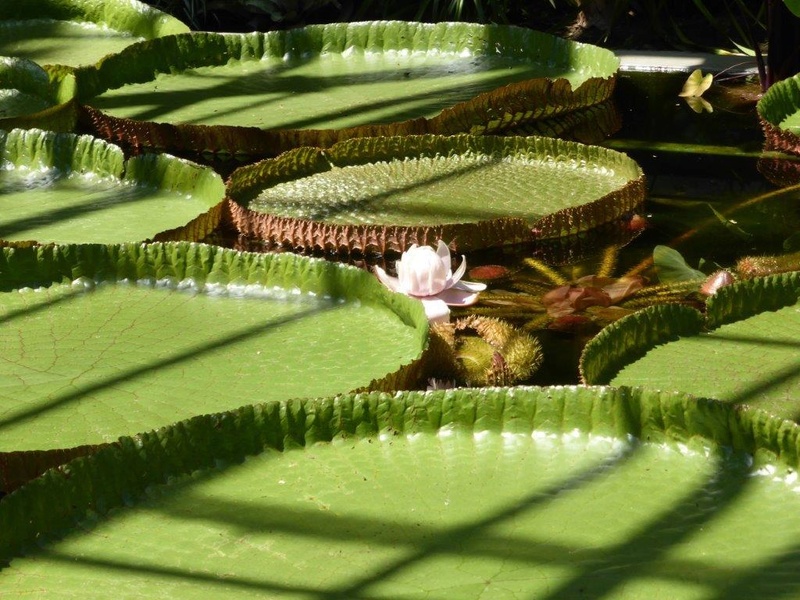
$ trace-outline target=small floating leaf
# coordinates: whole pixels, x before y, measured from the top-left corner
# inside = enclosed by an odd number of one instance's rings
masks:
[[[653,261],[658,273],[659,279],[662,283],[669,283],[696,280],[701,280],[706,278],[706,274],[698,270],[689,267],[682,255],[676,250],[667,246],[659,245],[654,248],[653,255]]]
[[[697,113],[701,113],[705,111],[710,113],[713,112],[713,107],[708,101],[702,98],[702,95],[709,89],[713,82],[713,74],[710,73],[703,76],[700,69],[696,69],[687,79],[678,97],[684,98],[692,110]]]
[[[704,76],[703,75],[700,69],[695,69],[687,79],[679,95],[681,97],[687,98],[692,97],[700,98],[704,92],[709,89],[713,82],[713,74],[709,73]]]

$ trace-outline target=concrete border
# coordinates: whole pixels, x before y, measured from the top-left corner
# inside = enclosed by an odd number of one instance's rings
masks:
[[[700,69],[705,73],[718,73],[722,71],[731,75],[754,75],[758,74],[755,57],[728,55],[724,56],[707,53],[691,53],[675,51],[654,51],[620,50],[615,52],[621,61],[620,72],[678,72],[689,73],[696,69]]]

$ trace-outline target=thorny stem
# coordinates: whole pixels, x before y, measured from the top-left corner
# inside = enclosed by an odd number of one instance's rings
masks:
[[[561,286],[569,284],[568,280],[556,271],[544,263],[534,258],[525,258],[524,260],[525,264],[532,268],[543,276],[555,286]]]
[[[621,246],[615,244],[604,249],[597,275],[600,277],[612,277],[617,265]]]

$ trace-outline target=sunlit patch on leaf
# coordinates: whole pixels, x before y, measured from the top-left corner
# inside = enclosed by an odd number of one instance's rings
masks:
[[[119,51],[137,41],[190,31],[184,23],[151,5],[137,0],[26,0],[22,2],[0,2],[0,54],[12,55],[31,59],[42,65],[67,65],[72,67],[90,64],[111,53]]]
[[[181,597],[444,598],[510,597],[534,598],[586,596],[587,587],[633,598],[765,598],[796,595],[800,522],[797,470],[798,427],[757,411],[681,394],[637,388],[568,386],[444,390],[428,393],[362,394],[266,403],[196,418],[127,438],[49,473],[0,501],[0,581],[4,596],[47,595],[66,597],[126,598],[143,595],[143,586]],[[643,576],[641,564],[648,564],[658,556],[658,576]]]

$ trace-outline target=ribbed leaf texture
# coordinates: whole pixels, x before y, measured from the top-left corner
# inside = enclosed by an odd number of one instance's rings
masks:
[[[213,412],[264,400],[353,391],[367,388],[381,390],[406,388],[420,383],[422,356],[427,344],[428,325],[421,302],[390,292],[368,271],[332,262],[293,255],[243,253],[203,244],[166,243],[117,245],[9,246],[0,249],[0,344],[4,349],[0,378],[5,382],[0,404],[0,452],[64,449],[113,441],[121,435],[158,427],[203,412]],[[4,473],[6,480],[20,480],[22,473]]]
[[[392,21],[330,24],[262,34],[223,35],[202,32],[157,39],[137,44],[76,72],[79,98],[86,106],[80,122],[99,135],[134,149],[159,149],[181,154],[237,156],[251,160],[274,156],[298,146],[329,147],[336,142],[355,137],[459,133],[488,134],[508,133],[533,122],[546,121],[540,132],[558,132],[576,127],[576,111],[606,102],[614,89],[618,60],[610,51],[517,27],[458,23],[430,24]],[[250,106],[264,106],[242,122],[235,115],[246,111],[239,90],[258,74],[246,74],[241,82],[204,91],[191,88],[198,79],[189,77],[186,84],[192,101],[170,105],[170,94],[148,89],[155,73],[179,73],[193,69],[232,64],[250,65],[271,61],[280,66],[274,77],[291,76],[298,69],[308,70],[283,84],[275,78],[271,87],[286,87],[293,95],[289,105],[279,98],[255,97],[266,92],[262,86],[245,95]],[[392,58],[392,68],[385,77],[377,77],[371,89],[368,81],[351,80],[354,74],[333,75],[324,69],[314,71],[312,60],[341,56],[342,63],[363,61],[366,54],[370,60],[356,70],[369,74],[379,56]],[[228,117],[168,116],[178,110],[200,110],[206,100],[215,112]],[[136,117],[133,98],[139,92],[160,105]],[[334,94],[356,88],[351,100],[320,99],[312,93],[324,89]],[[452,55],[453,68],[428,71],[427,62]],[[113,95],[118,87],[128,100],[117,104]],[[376,100],[393,79],[393,91],[384,99]],[[614,120],[605,119],[597,130],[615,128]],[[300,107],[304,116],[294,124],[291,117]],[[463,77],[473,68],[475,82]],[[453,85],[439,89],[453,77]],[[408,84],[417,86],[410,95]],[[483,60],[487,67],[474,67]],[[187,96],[178,89],[174,96]]]
[[[541,137],[491,137],[463,136],[421,136],[355,139],[341,142],[326,150],[303,148],[234,171],[227,183],[233,222],[240,232],[286,247],[340,252],[381,253],[404,251],[411,243],[430,244],[442,238],[454,249],[467,250],[524,242],[550,240],[572,236],[612,222],[640,206],[646,194],[644,177],[638,165],[625,155],[599,147]],[[570,194],[564,194],[564,180],[569,173]]]
[[[686,307],[652,307],[620,320],[605,329],[585,347],[581,360],[582,377],[588,383],[609,383],[613,385],[639,385],[661,389],[669,389],[717,399],[738,405],[745,404],[760,408],[776,416],[793,420],[800,420],[800,372],[797,368],[797,340],[800,333],[800,320],[797,305],[800,289],[798,274],[793,272],[741,281],[721,289],[707,301],[707,316]]]
[[[625,589],[629,597],[691,598],[700,593],[729,598],[769,597],[772,590],[797,591],[798,498],[791,485],[800,450],[797,425],[750,410],[676,393],[626,388],[571,387],[462,389],[429,393],[365,394],[265,403],[193,418],[159,430],[127,437],[45,474],[0,501],[0,552],[7,562],[0,574],[5,596],[16,597],[35,586],[40,594],[76,595],[112,593],[120,597],[140,593],[143,583],[182,597],[212,593],[226,597],[323,595],[405,597],[479,597],[488,590],[530,597],[560,592],[571,598],[588,589],[606,595]],[[734,575],[719,577],[720,563],[736,570]]]

